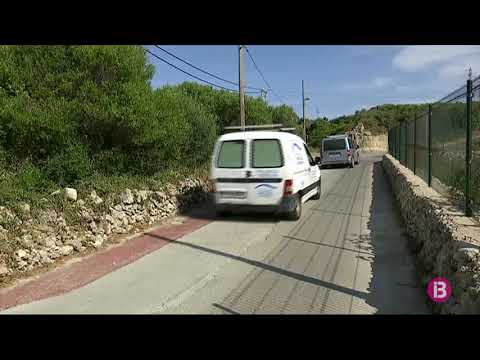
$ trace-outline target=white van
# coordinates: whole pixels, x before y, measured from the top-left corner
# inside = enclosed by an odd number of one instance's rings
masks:
[[[319,165],[320,158],[313,159],[303,139],[291,133],[279,131],[242,131],[223,135],[216,141],[211,166],[211,179],[215,185],[215,205],[219,215],[237,208],[261,209],[287,215],[290,220],[298,220],[301,215],[302,204],[310,198],[319,199],[321,194],[321,177]]]

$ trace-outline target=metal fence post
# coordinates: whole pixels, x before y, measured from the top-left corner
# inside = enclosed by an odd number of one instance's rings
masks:
[[[398,144],[399,146],[398,141],[398,126],[396,126],[395,129],[395,157],[398,161]]]
[[[429,188],[431,186],[432,176],[432,136],[431,125],[432,111],[432,107],[430,103],[428,106],[428,184]]]
[[[388,153],[391,154],[391,135],[390,130],[389,128],[387,135],[388,133],[387,137],[388,135],[387,139],[388,143]]]
[[[466,216],[471,217],[473,212],[472,210],[471,195],[471,180],[472,174],[471,170],[472,160],[472,94],[472,80],[468,79],[467,82],[467,88],[466,111],[466,179],[465,186]]]
[[[393,136],[394,140],[393,144],[394,146],[393,150],[394,154],[393,153],[395,160],[397,157],[397,129],[395,126],[392,131]]]
[[[395,159],[399,160],[398,159],[398,126],[395,126]]]
[[[389,132],[389,151],[392,156],[393,156],[393,142],[392,129],[390,129]]]
[[[396,160],[397,156],[397,129],[398,128],[394,127],[393,131],[392,131],[394,139],[394,157]]]
[[[390,155],[392,155],[392,139],[393,141],[391,134],[391,129],[389,129],[388,134],[388,150]]]
[[[388,130],[387,135],[388,153],[390,154],[390,130]]]
[[[401,125],[400,123],[397,127],[397,159],[400,163],[401,161]]]
[[[393,129],[394,128],[390,129],[390,133],[391,145],[391,155],[394,156],[394,142]]]
[[[404,135],[405,139],[404,143],[405,147],[405,167],[409,168],[408,167],[408,122],[406,119],[404,122]]]
[[[402,152],[402,148],[401,150],[402,142],[402,137],[401,139],[402,133],[402,125],[403,125],[401,121],[400,120],[398,127],[398,159],[401,164],[402,162],[401,163]]]
[[[395,127],[394,126],[393,133],[395,141],[394,142],[394,156],[396,160],[397,157],[397,128]]]
[[[417,119],[417,115],[415,112],[414,116],[414,120],[413,139],[413,173],[416,174],[416,133]]]

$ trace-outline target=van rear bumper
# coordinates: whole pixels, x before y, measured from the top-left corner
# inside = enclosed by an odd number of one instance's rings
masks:
[[[346,160],[344,159],[342,160],[326,161],[322,161],[321,163],[322,167],[324,165],[345,165],[350,164],[351,160],[351,159]]]
[[[219,211],[236,211],[241,212],[264,213],[284,213],[289,212],[293,210],[295,206],[294,196],[287,197],[283,197],[279,205],[259,205],[245,204],[223,203],[224,202],[215,204],[216,209]]]

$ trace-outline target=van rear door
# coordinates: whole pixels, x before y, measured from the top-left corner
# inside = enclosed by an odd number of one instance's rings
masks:
[[[250,159],[251,177],[249,183],[249,203],[253,205],[277,205],[281,200],[283,196],[283,171],[286,161],[280,140],[275,138],[267,138],[265,139],[254,139],[250,141]]]
[[[253,140],[227,140],[219,142],[216,159],[214,164],[216,187],[215,198],[217,203],[221,204],[254,205],[276,205],[280,202],[283,195],[283,184],[282,169],[284,165],[284,160],[281,145],[279,139],[255,139]]]
[[[336,138],[328,139],[329,138],[323,140],[323,156],[326,162],[345,162],[348,160],[347,153],[347,143],[345,138]]]
[[[246,202],[248,197],[248,184],[245,180],[247,177],[247,142],[244,140],[226,140],[220,142],[217,148],[213,166],[215,170],[216,194],[216,202],[221,203],[230,203],[228,202],[239,203]]]

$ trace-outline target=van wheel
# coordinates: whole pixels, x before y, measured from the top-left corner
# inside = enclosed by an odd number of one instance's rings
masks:
[[[301,218],[302,206],[301,198],[300,196],[296,196],[294,202],[295,202],[294,207],[287,215],[287,219],[290,220],[295,221]]]
[[[316,200],[320,199],[321,195],[321,179],[320,177],[317,189],[317,193],[313,196],[312,195],[312,199]]]

